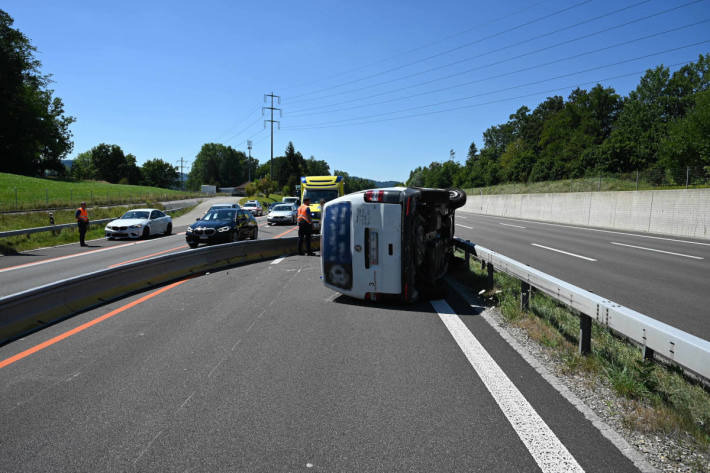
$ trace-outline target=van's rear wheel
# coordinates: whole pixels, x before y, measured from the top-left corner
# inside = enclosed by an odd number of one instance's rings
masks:
[[[466,203],[466,194],[461,189],[453,188],[448,190],[449,196],[449,204],[452,209],[458,208],[462,206]]]

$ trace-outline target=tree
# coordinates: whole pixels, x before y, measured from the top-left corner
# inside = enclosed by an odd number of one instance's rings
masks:
[[[0,171],[18,174],[39,176],[49,169],[62,175],[66,170],[60,161],[74,148],[69,127],[76,119],[65,115],[63,102],[58,98],[53,96],[53,90],[47,88],[51,77],[40,73],[41,63],[33,56],[36,49],[25,35],[12,27],[14,20],[4,11],[0,9]]]
[[[126,157],[122,149],[117,145],[111,145],[102,143],[91,149],[91,156],[92,164],[96,172],[96,178],[102,180],[112,183],[117,183],[125,176],[124,173],[126,169]]]
[[[177,183],[179,176],[178,168],[158,158],[156,158],[145,162],[142,166],[142,173],[144,182],[146,185],[163,188],[171,188]]]
[[[230,146],[214,143],[206,143],[202,147],[191,167],[187,183],[189,189],[197,189],[203,184],[227,187],[238,185],[246,180],[248,176],[247,157],[243,152],[235,150]]]
[[[306,169],[304,175],[313,176],[325,176],[330,175],[330,168],[327,162],[323,160],[316,160],[313,155],[307,160],[305,161]]]
[[[86,151],[79,154],[73,161],[71,169],[71,176],[79,180],[92,179],[96,179],[96,171],[93,165],[91,151]]]

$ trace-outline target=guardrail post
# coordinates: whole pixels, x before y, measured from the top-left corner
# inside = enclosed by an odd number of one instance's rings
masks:
[[[654,359],[654,350],[648,347],[649,346],[644,346],[643,349],[643,359],[646,360],[653,361]]]
[[[582,356],[591,353],[591,342],[592,324],[592,320],[590,316],[583,314],[579,314],[580,320],[579,352]]]
[[[489,290],[494,288],[494,266],[492,263],[488,262],[486,266],[487,268],[487,287]]]
[[[521,281],[521,290],[520,309],[523,311],[529,311],[529,302],[531,290],[530,284]]]

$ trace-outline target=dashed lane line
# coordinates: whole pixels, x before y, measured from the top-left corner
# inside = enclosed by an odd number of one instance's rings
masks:
[[[501,223],[499,222],[500,225],[505,226],[519,228],[524,229],[527,227],[523,226],[510,224]]]
[[[569,252],[554,248],[541,245],[535,243],[531,243],[532,246],[534,246],[552,251],[560,253],[579,258],[585,260],[594,262],[598,261],[596,259]]]
[[[550,428],[467,327],[445,300],[435,300],[430,303],[478,375],[543,473],[584,473],[583,469]]]
[[[615,242],[609,242],[614,245],[644,250],[654,252],[672,255],[699,260],[703,260],[705,258],[696,256],[679,253],[662,250],[632,245]]]

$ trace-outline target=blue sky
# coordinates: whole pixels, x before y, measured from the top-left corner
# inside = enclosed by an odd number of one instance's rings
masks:
[[[182,156],[190,164],[205,142],[219,142],[246,152],[246,139],[254,141],[252,155],[263,162],[270,157],[269,130],[264,128],[264,93],[280,95],[280,128],[274,132],[274,156],[281,155],[289,140],[306,157],[326,160],[333,168],[376,180],[406,180],[412,168],[447,159],[452,148],[458,161],[463,163],[472,140],[481,148],[483,131],[503,122],[523,104],[532,109],[551,94],[566,97],[575,86],[588,89],[599,83],[627,96],[645,70],[663,64],[673,69],[710,51],[710,0],[619,0],[405,1],[390,2],[363,0],[350,2],[326,0],[251,2],[231,1],[101,2],[5,0],[2,7],[37,48],[43,72],[53,74],[53,90],[64,101],[66,112],[78,119],[72,127],[75,147],[71,157],[100,143],[117,144],[137,157],[139,164],[155,157],[177,164]]]

